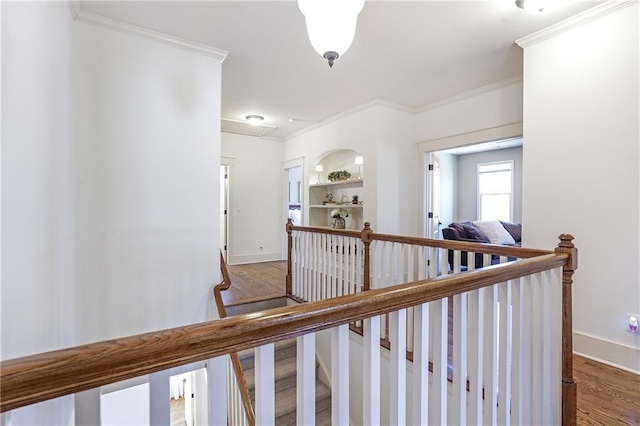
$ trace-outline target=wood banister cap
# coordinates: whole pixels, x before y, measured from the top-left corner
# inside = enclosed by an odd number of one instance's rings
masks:
[[[563,233],[557,238],[561,241],[560,242],[557,247],[573,248],[576,246],[573,244],[574,236],[572,235],[567,233]]]
[[[365,221],[363,230],[361,232],[361,240],[365,243],[369,243],[372,241],[372,237],[373,231],[372,231],[370,226],[370,222],[366,222]]]

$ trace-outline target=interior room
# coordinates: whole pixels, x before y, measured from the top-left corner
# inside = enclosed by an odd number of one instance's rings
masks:
[[[223,267],[286,261],[293,226],[320,228],[314,251],[344,256],[365,251],[367,235],[439,240],[439,245],[474,252],[464,242],[442,241],[442,231],[452,222],[481,221],[486,199],[506,198],[505,222],[521,224],[521,254],[547,252],[566,268],[578,265],[574,275],[562,275],[560,263],[542,277],[572,288],[572,322],[566,332],[574,354],[635,375],[640,374],[640,261],[640,61],[638,0],[554,1],[544,7],[532,0],[460,1],[347,1],[315,3],[349,4],[347,41],[327,48],[314,38],[314,17],[306,1],[233,1],[28,1],[0,3],[1,60],[1,319],[2,401],[2,424],[100,424],[101,400],[105,387],[140,376],[133,393],[149,402],[142,417],[152,424],[168,423],[170,375],[207,367],[197,387],[227,382],[212,372],[231,371],[223,357],[256,346],[258,363],[283,335],[228,331],[234,319],[221,318],[213,289],[225,281]],[[479,191],[479,174],[508,171],[512,191],[499,193]],[[198,407],[198,418],[226,425],[226,406],[210,397]],[[428,278],[405,269],[380,269],[372,262],[370,290],[388,278]],[[360,396],[355,407],[334,403],[342,423],[363,421],[366,402]],[[40,362],[36,370],[31,355],[63,356],[71,375]],[[344,306],[333,306],[336,334],[350,331],[344,324],[369,318],[349,318]],[[384,418],[403,423],[401,403],[384,397]],[[439,283],[479,272],[458,262]],[[402,389],[404,354],[385,357],[398,373],[397,389]],[[266,327],[267,316],[255,315],[238,327]],[[431,318],[447,310],[442,294],[434,302]],[[18,380],[21,374],[36,375],[43,370],[56,379]],[[485,273],[522,268],[540,259],[494,268]],[[357,373],[334,370],[365,384],[360,361]],[[352,275],[365,269],[361,258],[345,269]],[[499,247],[497,257],[508,263],[512,247]],[[410,264],[428,272],[434,258]],[[439,174],[437,186],[429,174],[435,157]],[[446,366],[437,372],[446,398]],[[400,311],[385,311],[396,325],[402,322]],[[353,294],[353,303],[384,303]],[[276,318],[291,322],[299,318],[279,310]],[[286,337],[306,334],[296,322]],[[20,374],[10,376],[12,360],[19,360]],[[367,338],[335,334],[337,342]],[[82,366],[83,381],[67,382]],[[71,347],[83,354],[82,363],[66,351]],[[319,15],[336,27],[335,13]],[[448,423],[446,408],[433,423]],[[545,419],[559,419],[559,405],[552,410]],[[477,153],[469,150],[480,143],[490,145]],[[354,289],[366,288],[363,280],[353,280]],[[337,247],[326,235],[343,237]],[[48,393],[28,386],[55,387]],[[275,407],[261,406],[260,417]],[[552,397],[562,394],[559,380]],[[117,404],[131,402],[114,394]],[[445,334],[439,347],[446,356]],[[292,287],[292,272],[283,284]]]

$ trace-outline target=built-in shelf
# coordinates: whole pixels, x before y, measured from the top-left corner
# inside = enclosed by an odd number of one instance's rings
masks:
[[[311,205],[308,207],[313,208],[324,208],[328,209],[339,208],[361,208],[364,206],[361,204],[330,204],[326,205]]]
[[[349,179],[347,180],[322,182],[320,183],[310,184],[310,187],[337,186],[356,184],[362,184],[362,179]]]
[[[356,204],[350,203],[354,196],[358,196],[359,200],[362,202],[364,184],[362,179],[350,179],[341,181],[317,183],[309,185],[309,224],[312,226],[327,227],[331,227],[333,220],[330,215],[331,209],[343,209],[348,212],[347,223],[347,229],[360,229],[363,225],[364,208],[363,204]],[[327,200],[328,193],[332,194],[334,200],[343,204],[321,204]]]

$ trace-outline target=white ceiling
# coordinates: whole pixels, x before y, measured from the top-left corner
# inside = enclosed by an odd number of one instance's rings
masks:
[[[352,47],[331,68],[313,49],[308,41],[303,14],[299,12],[296,1],[263,1],[247,1],[85,1],[80,8],[118,20],[228,51],[222,67],[222,113],[224,130],[249,128],[236,123],[250,113],[265,116],[264,123],[274,128],[252,129],[253,134],[284,138],[304,128],[373,99],[382,99],[415,111],[441,100],[482,86],[511,78],[522,74],[522,50],[514,44],[515,40],[596,5],[602,1],[554,0],[557,8],[541,14],[531,15],[516,7],[513,0],[471,1],[367,1],[358,19],[358,25]]]

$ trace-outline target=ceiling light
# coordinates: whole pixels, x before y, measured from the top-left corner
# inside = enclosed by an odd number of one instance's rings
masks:
[[[299,9],[305,17],[308,35],[313,48],[323,57],[328,60],[329,66],[332,67],[336,59],[344,54],[349,48],[354,38],[357,22],[357,17],[364,4],[364,0],[298,0]]]
[[[255,126],[257,126],[261,124],[264,119],[264,117],[257,115],[249,115],[247,116],[246,117],[247,122],[248,121],[250,125]]]
[[[516,0],[516,6],[523,9],[529,13],[541,13],[544,9],[544,0]]]

